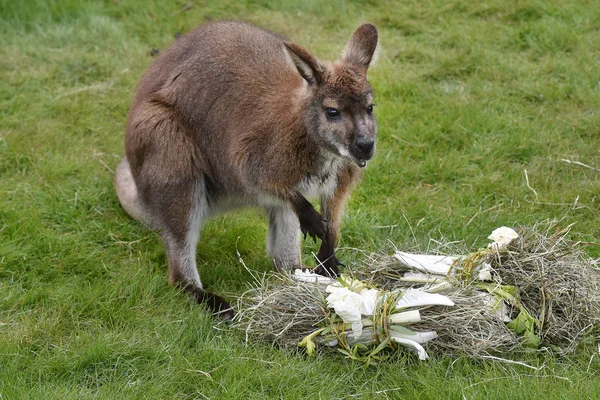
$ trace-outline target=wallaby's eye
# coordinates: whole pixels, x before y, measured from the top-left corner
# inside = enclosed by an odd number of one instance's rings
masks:
[[[340,116],[340,112],[336,109],[332,108],[327,108],[325,111],[326,116],[330,119],[334,119]]]
[[[373,110],[373,108],[375,105],[376,104],[372,104],[367,107],[367,112],[368,114],[372,114]]]

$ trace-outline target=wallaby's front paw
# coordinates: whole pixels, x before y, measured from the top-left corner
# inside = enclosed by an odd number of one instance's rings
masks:
[[[317,211],[313,209],[306,209],[299,217],[300,227],[305,239],[308,234],[316,242],[317,237],[322,240],[325,240],[326,228],[325,224],[326,222]]]
[[[292,206],[299,220],[301,230],[305,238],[309,235],[316,241],[317,237],[323,241],[325,241],[326,233],[327,232],[326,223],[321,214],[316,211],[311,203],[298,192],[291,202]]]

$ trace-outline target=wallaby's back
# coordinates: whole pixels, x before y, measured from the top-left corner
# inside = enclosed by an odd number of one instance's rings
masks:
[[[147,115],[146,109],[157,106],[172,110],[172,118],[178,118],[187,126],[190,142],[198,146],[200,154],[196,155],[204,172],[210,174],[210,170],[219,171],[219,176],[230,182],[213,179],[215,185],[223,185],[225,189],[242,190],[243,188],[228,188],[229,184],[237,186],[234,160],[241,155],[233,153],[243,150],[245,141],[261,139],[250,136],[258,131],[264,134],[276,133],[277,137],[263,138],[265,142],[262,156],[269,157],[269,152],[282,151],[277,142],[290,142],[286,137],[293,125],[299,124],[297,118],[284,119],[295,112],[298,105],[293,103],[295,90],[302,85],[302,78],[288,60],[281,37],[248,24],[233,22],[217,22],[204,25],[182,37],[160,55],[143,77],[131,108],[128,131],[136,130],[137,123]],[[138,132],[128,132],[128,157],[133,166],[141,164],[137,161],[140,136],[152,133],[142,130]],[[159,137],[146,140],[160,141]]]

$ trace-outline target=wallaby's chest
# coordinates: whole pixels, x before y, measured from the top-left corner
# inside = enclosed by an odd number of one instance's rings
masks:
[[[298,190],[305,196],[309,198],[315,198],[324,195],[331,195],[336,188],[339,171],[344,162],[345,161],[337,157],[327,157],[317,170],[312,173],[305,173],[298,186]]]

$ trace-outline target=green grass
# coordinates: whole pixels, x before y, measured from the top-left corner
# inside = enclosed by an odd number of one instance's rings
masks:
[[[573,223],[572,239],[596,243],[600,234],[600,172],[565,160],[600,168],[600,9],[596,1],[381,1],[219,1],[0,1],[0,399],[151,398],[329,399],[353,395],[357,398],[502,399],[600,398],[600,358],[592,345],[567,358],[534,354],[520,359],[538,368],[448,357],[420,363],[403,353],[372,369],[328,353],[314,358],[260,344],[246,344],[242,333],[215,324],[204,309],[167,285],[164,251],[157,236],[125,216],[112,189],[112,172],[122,155],[126,114],[138,80],[152,61],[150,50],[166,48],[177,32],[185,32],[208,19],[237,19],[252,22],[290,37],[323,59],[336,59],[353,30],[364,20],[378,25],[384,52],[369,77],[375,90],[380,131],[377,154],[354,193],[344,219],[340,256],[349,266],[365,260],[359,249],[368,252],[397,247],[426,249],[431,240],[462,240],[469,248],[484,245],[490,230],[502,225],[526,225],[550,218],[561,219],[560,227]],[[246,211],[215,218],[204,229],[198,250],[200,271],[206,286],[232,297],[244,290],[252,278],[237,260],[236,248],[252,270],[267,271],[270,267],[264,248],[267,222],[258,212]],[[316,246],[309,241],[303,247],[308,261]],[[600,256],[599,246],[586,248],[592,258]]]

